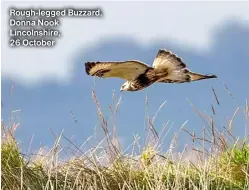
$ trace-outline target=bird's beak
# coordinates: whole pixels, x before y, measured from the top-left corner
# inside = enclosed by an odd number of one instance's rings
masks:
[[[120,89],[120,93],[121,92],[124,90]]]

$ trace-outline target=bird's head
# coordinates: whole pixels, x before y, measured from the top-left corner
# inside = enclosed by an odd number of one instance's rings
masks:
[[[130,85],[128,81],[126,82],[121,86],[120,91],[129,91],[130,87]]]
[[[136,91],[139,89],[137,88],[132,84],[134,83],[131,83],[128,81],[126,82],[121,86],[120,91]]]

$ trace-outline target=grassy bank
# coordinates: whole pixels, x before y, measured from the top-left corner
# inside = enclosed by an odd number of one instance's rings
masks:
[[[99,115],[101,126],[105,134],[105,138],[95,146],[87,151],[81,151],[80,147],[77,147],[78,153],[63,161],[58,154],[63,151],[67,151],[62,148],[60,143],[61,139],[66,137],[61,134],[56,140],[52,149],[46,152],[41,148],[35,156],[23,155],[19,148],[15,138],[15,130],[18,126],[13,123],[7,127],[2,121],[1,154],[1,175],[2,189],[33,189],[37,190],[42,189],[111,189],[109,190],[124,189],[131,190],[154,189],[158,190],[163,189],[249,189],[249,146],[246,138],[239,140],[231,134],[232,119],[228,126],[224,128],[224,131],[218,131],[215,127],[212,117],[206,118],[207,126],[201,138],[181,127],[182,131],[188,133],[191,139],[199,144],[198,148],[192,148],[190,157],[185,155],[186,151],[185,148],[182,153],[175,154],[171,149],[175,142],[174,138],[168,151],[164,152],[159,151],[161,135],[156,132],[152,121],[148,120],[151,136],[146,144],[138,154],[136,151],[126,154],[118,147],[118,140],[114,135],[110,135],[108,126],[104,118],[95,93],[93,91],[93,98],[96,104]],[[134,142],[130,147],[135,150],[138,145],[138,137],[134,137]],[[247,103],[244,110],[246,119],[249,117],[249,108]],[[119,101],[114,110],[118,110]]]

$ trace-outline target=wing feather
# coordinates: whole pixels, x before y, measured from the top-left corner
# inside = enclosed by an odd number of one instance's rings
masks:
[[[186,66],[182,59],[176,55],[169,51],[162,49],[160,49],[153,63],[153,66],[158,72],[167,70],[169,72],[175,70],[179,70],[185,68]]]
[[[164,77],[157,81],[157,82],[168,83],[178,83],[191,82],[200,80],[213,78],[217,78],[217,76],[215,75],[208,75],[197,73],[192,72],[186,69],[182,71],[178,71],[170,73],[168,76]]]
[[[135,80],[139,75],[144,73],[149,67],[149,66],[139,61],[133,60],[128,60],[130,61],[109,62],[89,62],[85,63],[85,69],[87,74],[92,76],[96,76],[105,78],[112,77],[116,77],[124,79],[130,81]]]
[[[211,78],[216,78],[216,76],[214,75],[205,75],[197,73],[194,73],[190,71],[186,68],[186,65],[181,58],[171,52],[166,50],[160,49],[153,63],[153,67],[155,68],[156,73],[167,73],[167,75],[160,78],[157,82],[170,83],[181,83],[194,81]]]

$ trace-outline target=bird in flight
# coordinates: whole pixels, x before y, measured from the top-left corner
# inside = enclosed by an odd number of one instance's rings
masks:
[[[163,49],[159,49],[158,53],[153,62],[152,67],[140,61],[135,60],[102,62],[89,62],[85,63],[85,70],[87,74],[91,76],[95,76],[105,78],[114,77],[121,78],[127,81],[121,86],[120,91],[136,91],[141,90],[157,82],[162,83],[182,83],[195,81],[205,79],[213,78],[217,78],[216,75],[205,75],[197,73],[192,72],[186,68],[186,65],[181,58],[169,51]]]

